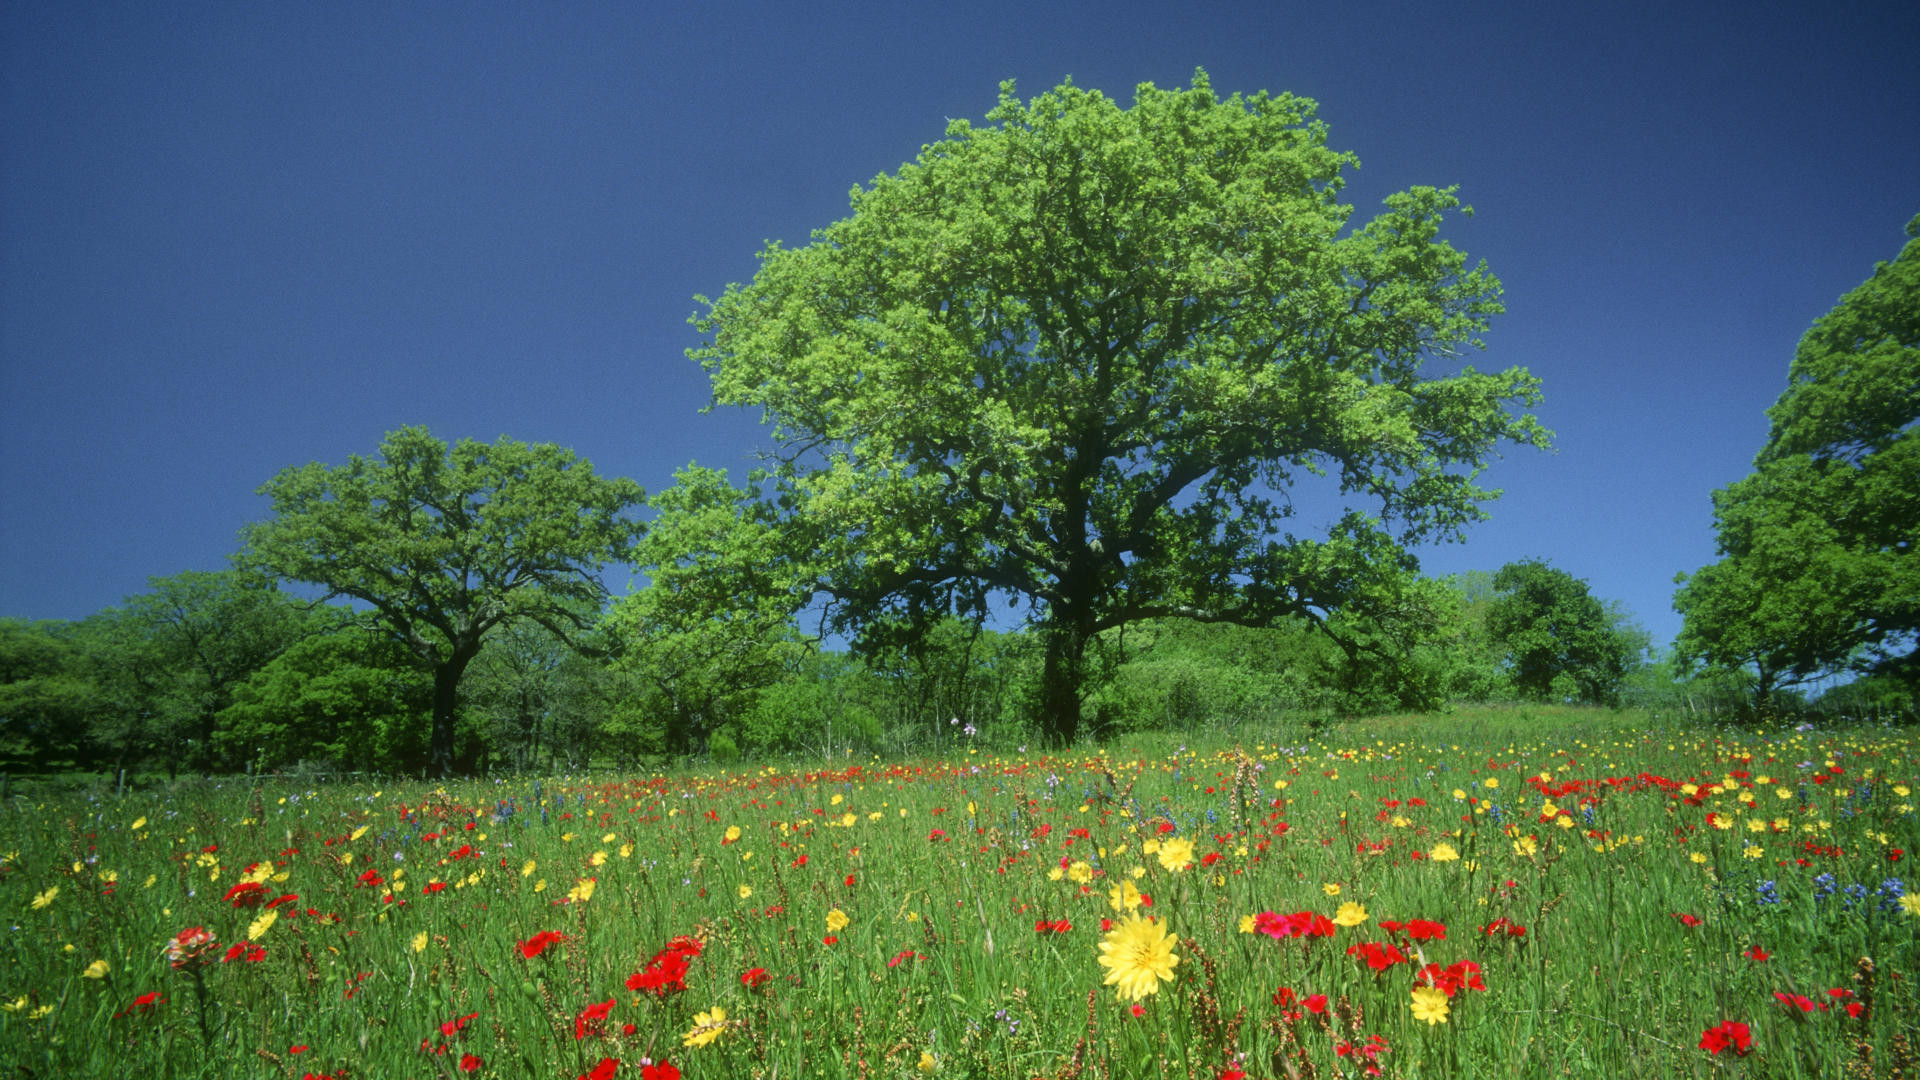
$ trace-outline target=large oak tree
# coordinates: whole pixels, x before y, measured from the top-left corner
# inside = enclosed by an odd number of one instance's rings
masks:
[[[463,440],[450,447],[419,426],[389,433],[376,457],[351,456],[344,467],[313,463],[284,470],[259,490],[273,500],[273,518],[247,527],[242,561],[289,580],[311,583],[366,605],[370,618],[434,676],[434,699],[429,769],[442,776],[453,770],[455,708],[460,680],[492,629],[520,621],[536,622],[566,639],[583,629],[606,595],[597,574],[609,562],[624,561],[644,527],[625,515],[643,502],[644,492],[632,480],[601,478],[571,451],[555,445]]]
[[[1547,435],[1523,408],[1537,400],[1537,381],[1522,369],[1483,374],[1458,362],[1500,308],[1498,281],[1437,236],[1444,216],[1460,206],[1450,189],[1416,188],[1387,198],[1385,212],[1355,230],[1337,196],[1352,156],[1330,149],[1312,102],[1289,95],[1218,98],[1201,72],[1189,90],[1138,89],[1132,108],[1067,83],[1022,105],[1008,83],[984,127],[957,120],[913,162],[852,192],[852,213],[799,248],[766,247],[752,283],[730,287],[695,320],[706,342],[689,353],[710,370],[716,404],[760,407],[783,451],[773,472],[775,497],[839,624],[871,644],[949,613],[980,620],[995,597],[1025,604],[1045,643],[1040,718],[1055,741],[1074,737],[1097,636],[1138,618],[1169,616],[1257,624],[1290,614],[1320,622],[1337,609],[1392,616],[1416,567],[1409,544],[1456,537],[1494,493],[1475,484],[1480,463],[1504,441],[1543,445]],[[1324,528],[1290,531],[1295,487],[1321,475],[1339,505]]]

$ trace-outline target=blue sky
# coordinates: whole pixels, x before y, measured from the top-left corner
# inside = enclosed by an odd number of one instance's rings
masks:
[[[441,436],[555,441],[656,491],[687,461],[738,468],[766,439],[751,415],[705,413],[706,377],[685,355],[694,296],[751,276],[763,240],[795,242],[846,213],[848,188],[910,159],[954,117],[980,118],[1007,77],[1030,96],[1069,77],[1126,101],[1140,81],[1178,87],[1204,66],[1218,91],[1288,91],[1317,99],[1333,145],[1362,159],[1345,192],[1363,221],[1387,194],[1415,184],[1456,185],[1478,212],[1447,235],[1504,280],[1508,313],[1494,324],[1480,368],[1525,365],[1543,379],[1554,452],[1512,451],[1487,473],[1506,493],[1465,542],[1424,553],[1433,574],[1545,557],[1625,606],[1664,644],[1676,631],[1671,578],[1713,560],[1709,492],[1747,473],[1800,334],[1898,247],[1920,203],[1920,12],[1915,4],[769,4],[98,4],[63,1],[0,5],[0,615],[76,619],[142,590],[148,577],[223,566],[242,524],[268,511],[255,489],[283,466],[373,452],[387,430],[422,423]]]

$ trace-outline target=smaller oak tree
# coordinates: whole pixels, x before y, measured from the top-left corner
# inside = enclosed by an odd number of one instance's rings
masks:
[[[609,562],[624,561],[645,527],[624,515],[644,501],[643,489],[627,478],[603,479],[571,451],[552,444],[526,444],[502,438],[491,445],[464,439],[450,448],[422,427],[410,427],[388,434],[377,457],[351,456],[344,467],[313,463],[284,470],[259,490],[273,500],[273,518],[247,527],[241,560],[283,578],[323,586],[329,598],[348,597],[368,606],[370,620],[400,643],[435,680],[428,768],[441,777],[453,772],[455,711],[460,680],[493,628],[530,620],[571,641],[606,595],[597,573]]]

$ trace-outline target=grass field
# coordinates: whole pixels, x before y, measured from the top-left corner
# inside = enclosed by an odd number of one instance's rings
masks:
[[[0,814],[0,900],[8,925],[0,984],[0,1065],[10,1077],[773,1077],[1920,1076],[1920,900],[1902,884],[1916,836],[1916,737],[1909,729],[1712,732],[1667,727],[1635,714],[1564,711],[1394,718],[1205,748],[1166,741],[1065,755],[962,753],[944,761],[859,761],[688,775],[334,786],[211,781],[135,793],[16,797]]]

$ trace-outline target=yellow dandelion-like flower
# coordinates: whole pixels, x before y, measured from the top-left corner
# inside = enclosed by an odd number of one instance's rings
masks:
[[[744,883],[738,886],[737,893],[740,900],[748,900],[752,895],[753,891],[751,886]]]
[[[1912,894],[1900,896],[1898,903],[1905,913],[1912,916],[1920,916],[1920,895]]]
[[[411,950],[416,953],[422,952],[426,949],[429,939],[427,932],[421,931],[412,938],[410,944]]]
[[[610,844],[617,838],[618,834],[613,832],[605,833],[601,838],[601,843],[606,844]]]
[[[96,979],[104,979],[111,969],[107,962],[103,960],[95,959],[82,973],[83,978]]]
[[[1443,842],[1434,847],[1429,856],[1432,861],[1441,862],[1455,861],[1459,859],[1459,855],[1457,851],[1451,844]]]
[[[838,907],[832,909],[827,913],[825,922],[828,932],[837,933],[848,925],[851,919]]]
[[[280,913],[276,910],[265,912],[250,923],[247,936],[249,940],[256,941],[260,940],[277,921]]]
[[[1325,883],[1322,887],[1323,893],[1329,897],[1338,896],[1342,890],[1340,885],[1336,883]]]
[[[1537,854],[1539,850],[1538,841],[1531,835],[1525,835],[1513,841],[1512,848],[1515,854],[1524,857],[1531,857]]]
[[[1357,926],[1367,921],[1370,917],[1363,905],[1355,902],[1346,902],[1341,904],[1332,920],[1337,925],[1345,927]]]
[[[1749,845],[1743,848],[1743,853],[1747,858],[1754,859],[1758,859],[1764,856],[1764,850],[1757,845]]]
[[[532,859],[527,859],[523,864],[520,871],[521,877],[529,877],[536,871],[536,861]]]
[[[923,1073],[932,1073],[938,1069],[938,1060],[932,1053],[922,1050],[917,1066],[918,1070]]]
[[[147,818],[143,815],[135,819],[129,827],[133,830],[138,830],[144,828],[147,823]]]
[[[592,899],[596,886],[596,879],[589,878],[580,881],[569,891],[568,897],[571,902],[584,903]]]
[[[1132,911],[1141,905],[1142,895],[1130,879],[1122,879],[1119,883],[1108,890],[1109,905],[1116,911]]]
[[[1435,986],[1422,986],[1413,990],[1411,1007],[1416,1019],[1434,1025],[1448,1022],[1450,1007],[1446,993]]]
[[[683,1036],[683,1047],[699,1047],[708,1045],[718,1038],[727,1026],[726,1013],[723,1008],[716,1007],[709,1011],[696,1013],[694,1027]]]
[[[1500,786],[1498,778],[1489,778],[1484,781],[1484,786],[1489,789],[1496,789]]]
[[[840,821],[841,826],[849,828],[853,827],[858,821],[858,816],[854,813],[850,811],[842,814]]]
[[[724,834],[724,842],[729,844],[738,841],[742,834],[741,829],[736,825],[728,827]]]
[[[603,866],[607,858],[607,854],[603,849],[592,854],[587,861],[589,866],[594,867],[598,867]]]
[[[1056,866],[1049,870],[1047,876],[1050,881],[1061,881],[1065,876],[1065,871]]]
[[[1157,856],[1160,866],[1170,871],[1182,871],[1193,862],[1193,841],[1183,838],[1172,838],[1161,843]]]
[[[1099,964],[1109,970],[1103,984],[1115,986],[1118,997],[1122,1000],[1137,1002],[1158,992],[1160,982],[1172,982],[1179,957],[1173,953],[1175,938],[1164,926],[1136,913],[1104,935],[1099,947]]]
[[[55,885],[37,894],[31,902],[31,907],[36,910],[46,908],[56,899],[60,891],[60,887]]]
[[[1698,864],[1703,864],[1709,861],[1709,857],[1705,853],[1699,852],[1693,852],[1689,857],[1691,862]]]
[[[1089,863],[1082,861],[1076,861],[1067,869],[1067,876],[1070,881],[1080,884],[1085,884],[1091,882],[1093,875],[1093,869]]]
[[[1239,932],[1243,934],[1250,934],[1254,932],[1256,927],[1256,918],[1252,915],[1244,915],[1239,918],[1238,926]]]

